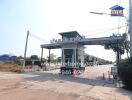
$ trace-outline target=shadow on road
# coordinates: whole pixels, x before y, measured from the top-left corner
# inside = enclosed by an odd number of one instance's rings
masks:
[[[59,83],[71,82],[83,84],[87,85],[96,86],[110,87],[114,88],[113,85],[112,81],[105,81],[97,78],[91,79],[92,78],[88,79],[90,78],[85,78],[77,76],[73,77],[75,76],[62,75],[55,73],[49,72],[45,72],[47,73],[25,73],[28,74],[33,75],[33,76],[25,78],[24,79],[24,80],[31,81],[45,82],[48,81],[57,81]],[[130,100],[132,100],[132,92],[124,89],[122,88],[116,88],[115,92],[116,90],[117,92],[129,97],[130,97]]]
[[[127,90],[122,88],[117,88],[116,90],[117,92],[129,97],[130,99],[131,100],[132,100],[132,91]]]
[[[32,77],[23,78],[25,79],[23,80],[34,81],[44,82],[47,81],[55,81],[60,80],[64,81],[62,80],[66,81],[78,83],[89,85],[95,86],[99,86],[112,87],[112,81],[105,81],[100,79],[94,78],[95,79],[84,78],[76,76],[76,77],[68,75],[63,75],[51,73],[49,72],[50,73],[45,72],[47,73],[26,73],[34,76]]]

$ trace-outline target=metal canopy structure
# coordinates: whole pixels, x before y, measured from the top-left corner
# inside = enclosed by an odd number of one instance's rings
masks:
[[[85,38],[85,37],[80,35],[77,31],[70,31],[72,32],[67,32],[59,33],[62,37],[62,39],[53,39],[50,44],[42,44],[41,47],[42,48],[41,59],[42,61],[43,53],[43,48],[49,49],[49,54],[48,61],[50,66],[50,50],[53,49],[57,49],[61,48],[61,73],[66,72],[71,73],[73,74],[75,70],[84,71],[85,67],[84,66],[84,54],[85,56],[84,49],[84,45],[96,45],[113,44],[120,43],[126,39],[126,35],[120,36],[100,37],[102,38]]]
[[[70,37],[68,38],[74,37],[78,37],[82,38],[82,36],[76,31],[73,31],[69,32],[65,32],[59,33],[62,37],[63,40],[63,37]]]
[[[41,48],[52,49],[57,49],[61,48],[61,45],[56,43],[52,44],[45,44],[41,45]]]
[[[41,48],[51,49],[55,49],[62,48],[62,45],[67,44],[67,45],[70,44],[74,44],[89,45],[99,45],[110,44],[119,43],[121,42],[126,38],[124,34],[124,36],[112,36],[108,37],[94,38],[87,38],[80,36],[80,35],[78,32],[74,31],[70,32],[68,32],[60,33],[58,34],[62,35],[62,40],[61,41],[59,40],[54,41],[54,43],[47,44],[43,44],[42,43]],[[70,38],[66,39],[65,40],[63,36],[69,37],[73,37],[78,36],[80,37],[74,38]]]

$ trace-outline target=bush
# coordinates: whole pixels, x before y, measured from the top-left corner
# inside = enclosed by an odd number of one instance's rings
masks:
[[[17,64],[13,64],[11,71],[16,72],[22,71],[21,70],[22,68],[23,67]]]
[[[123,83],[128,89],[132,89],[132,58],[128,59],[126,59],[121,61],[118,65],[118,72],[120,77],[123,82]]]

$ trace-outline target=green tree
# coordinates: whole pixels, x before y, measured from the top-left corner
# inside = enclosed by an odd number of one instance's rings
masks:
[[[22,65],[23,63],[24,58],[21,56],[20,56],[16,57],[16,59],[15,64]]]
[[[128,54],[129,50],[129,46],[130,48],[129,43],[129,41],[127,39],[126,34],[123,34],[124,40],[125,41],[120,42],[116,41],[118,42],[113,44],[114,43],[111,43],[104,45],[104,48],[107,49],[111,49],[115,52],[116,52],[117,55],[116,60],[117,64],[118,64],[121,58],[121,54],[122,56],[125,52],[125,50]],[[113,37],[117,37],[118,35],[117,34],[113,34],[112,38]]]
[[[118,72],[120,77],[123,82],[123,83],[127,88],[132,90],[132,78],[131,80],[132,74],[132,58],[128,58],[130,59],[125,59],[121,60],[119,64],[116,66],[118,66],[117,69],[118,67]]]
[[[90,61],[89,60],[89,56],[87,56],[84,58],[84,62],[87,66]]]
[[[86,57],[84,59],[84,63],[87,65],[91,64],[93,61],[92,59],[90,60],[88,55],[86,55]]]
[[[46,62],[48,60],[46,58],[42,58],[42,62]]]
[[[36,55],[31,55],[30,59],[33,60],[39,60],[39,57]]]
[[[48,62],[56,63],[55,62],[57,61],[56,56],[54,53],[51,53],[49,58],[49,56],[47,56]]]
[[[61,57],[57,57],[57,62],[61,62]]]
[[[18,60],[21,59],[25,59],[21,56],[18,56],[17,58]]]

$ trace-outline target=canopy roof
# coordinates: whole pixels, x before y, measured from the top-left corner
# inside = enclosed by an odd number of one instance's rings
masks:
[[[82,38],[80,34],[76,31],[71,31],[67,32],[58,33],[63,36],[61,37],[66,37],[70,38],[73,37],[77,37],[77,36],[81,38]]]

